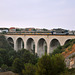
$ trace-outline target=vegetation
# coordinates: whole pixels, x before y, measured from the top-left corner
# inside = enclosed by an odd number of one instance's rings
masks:
[[[3,72],[7,71],[8,67],[7,65],[3,64],[1,67],[1,68]]]
[[[24,70],[25,65],[24,67],[24,64],[30,63],[34,65],[37,63],[38,58],[30,52],[28,50],[22,49],[23,50],[19,50],[17,53],[17,58],[15,58],[14,62],[13,60],[12,68],[13,72],[20,73],[21,75],[23,68]]]
[[[36,66],[30,63],[28,63],[24,64],[24,66],[25,67],[22,71],[22,74],[25,75],[35,75],[36,70]]]
[[[52,56],[52,57],[48,55],[41,56],[43,57],[39,59],[38,63],[37,67],[38,66],[36,71],[36,75],[57,75],[61,73],[62,71],[63,73],[66,67],[65,65],[63,56],[59,54],[55,55]]]
[[[0,48],[5,49],[9,51],[9,50],[13,50],[11,46],[7,41],[4,35],[0,35]]]
[[[70,52],[72,49],[73,44],[75,44],[75,39],[73,39],[69,41],[69,42],[62,46],[60,46],[54,50],[52,54],[54,55],[60,53],[65,52],[63,51],[67,52],[65,51],[67,47]]]
[[[45,53],[45,55],[40,58],[35,54],[33,53],[35,52],[32,53],[25,49],[20,50],[16,52],[16,51],[12,49],[11,45],[8,44],[10,43],[8,43],[3,35],[1,35],[0,38],[0,66],[3,72],[4,71],[8,71],[8,70],[12,71],[21,75],[74,75],[75,73],[75,69],[69,70],[67,69],[64,61],[64,57],[60,54],[58,53],[63,53],[61,52],[65,51],[65,50],[68,46],[70,50],[72,46],[70,45],[73,45],[75,42],[75,40],[71,40],[68,45],[61,46],[59,47],[55,50],[54,51],[52,54],[53,55],[47,55],[47,53]]]
[[[24,64],[26,63],[30,63],[34,65],[37,63],[38,57],[37,58],[36,54],[34,54],[25,49],[20,50],[16,52],[16,51],[12,49],[11,45],[9,45],[9,44],[3,35],[1,35],[0,38],[1,42],[0,40],[0,67],[4,68],[8,68],[7,67],[9,68],[4,70],[4,71],[11,70],[14,72],[19,73],[21,74],[23,69],[24,69]]]
[[[0,62],[0,66],[1,68],[2,64],[6,64],[7,66],[11,66],[13,61],[16,56],[16,51],[13,50],[11,46],[11,44],[10,46],[6,39],[3,35],[0,35],[0,60],[1,58]]]
[[[75,56],[75,54],[71,56],[70,55],[69,59],[72,58],[74,58]]]
[[[16,73],[21,73],[23,68],[23,62],[20,60],[22,59],[16,58],[13,63],[12,66],[12,71]]]

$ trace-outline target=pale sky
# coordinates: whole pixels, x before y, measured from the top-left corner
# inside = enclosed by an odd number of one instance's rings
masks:
[[[29,28],[27,27],[42,28],[52,29],[55,28],[62,28],[66,29],[75,30],[75,0],[0,0],[0,27],[14,27],[27,28],[25,27]]]

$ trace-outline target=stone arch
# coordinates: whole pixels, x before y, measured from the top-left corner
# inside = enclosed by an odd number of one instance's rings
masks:
[[[28,38],[26,45],[27,50],[32,51],[34,54],[35,52],[35,43],[33,39],[32,38]]]
[[[43,38],[42,38],[38,40],[37,49],[38,56],[40,57],[46,53],[47,53],[47,43],[45,39]]]
[[[7,40],[9,44],[10,44],[13,49],[14,49],[14,42],[13,38],[9,37],[8,36]]]
[[[64,45],[68,43],[70,43],[68,42],[72,39],[67,39],[64,44]]]
[[[54,49],[56,49],[59,45],[60,47],[60,42],[56,39],[52,39],[50,43],[50,53],[52,53]]]
[[[16,39],[18,40],[16,42],[17,46],[17,50],[22,50],[20,49],[24,48],[24,42],[22,38],[20,37]]]

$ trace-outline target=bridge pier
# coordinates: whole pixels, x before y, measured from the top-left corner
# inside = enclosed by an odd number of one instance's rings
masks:
[[[37,53],[37,48],[38,50],[37,46],[37,42],[35,42],[35,53]]]
[[[18,51],[17,47],[16,40],[14,40],[14,50]]]
[[[24,41],[24,49],[26,49],[26,41]]]
[[[51,53],[50,52],[50,47],[48,42],[47,47],[47,54]]]

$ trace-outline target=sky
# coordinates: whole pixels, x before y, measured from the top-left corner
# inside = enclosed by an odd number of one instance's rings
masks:
[[[75,30],[75,0],[0,0],[0,27],[8,27],[8,28],[12,27],[27,28],[31,27],[32,28],[45,28],[47,29],[60,28],[72,30]]]

